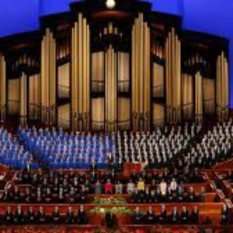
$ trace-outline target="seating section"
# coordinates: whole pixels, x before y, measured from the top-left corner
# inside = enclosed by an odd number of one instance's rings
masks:
[[[228,122],[220,123],[208,128],[193,124],[186,123],[182,126],[167,126],[163,129],[156,128],[152,133],[134,132],[118,132],[110,135],[100,134],[68,133],[60,129],[19,128],[16,135],[12,135],[3,128],[0,129],[0,162],[10,168],[1,165],[0,218],[2,224],[13,228],[28,225],[33,225],[35,230],[40,228],[40,225],[63,225],[66,232],[70,231],[64,225],[77,225],[81,231],[94,232],[101,226],[108,229],[122,228],[136,233],[138,229],[145,233],[148,226],[160,225],[172,230],[177,229],[181,232],[185,229],[199,230],[208,226],[215,226],[220,232],[222,227],[233,224],[232,211],[232,186],[233,174],[230,168],[226,169],[227,163],[231,164],[232,159],[233,127],[231,118]],[[0,229],[4,229],[3,225]]]
[[[38,164],[34,161],[33,154],[32,154],[26,150],[25,149],[19,142],[15,136],[14,138],[12,134],[7,132],[2,126],[0,129],[0,163],[4,164],[7,166],[15,168],[23,169],[26,165],[26,164],[30,163],[33,168],[38,168]]]

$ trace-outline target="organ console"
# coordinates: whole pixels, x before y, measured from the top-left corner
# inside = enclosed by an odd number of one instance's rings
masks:
[[[117,130],[149,131],[158,126],[162,126],[167,123],[175,124],[184,121],[194,121],[201,122],[208,117],[216,117],[221,121],[228,118],[229,110],[229,72],[228,43],[227,39],[202,33],[187,31],[182,28],[182,19],[177,16],[153,12],[151,3],[135,0],[98,0],[86,0],[70,4],[70,12],[41,17],[41,26],[38,31],[14,35],[0,39],[0,122],[17,122],[23,125],[30,123],[39,123],[58,126],[75,131],[100,131],[113,132]]]

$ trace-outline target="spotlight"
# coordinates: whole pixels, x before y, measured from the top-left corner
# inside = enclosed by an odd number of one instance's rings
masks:
[[[116,6],[116,4],[115,0],[107,0],[106,3],[106,7],[111,10],[112,9]]]

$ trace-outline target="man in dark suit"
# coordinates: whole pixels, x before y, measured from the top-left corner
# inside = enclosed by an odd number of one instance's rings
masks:
[[[189,218],[189,213],[186,207],[184,206],[183,205],[182,211],[180,217],[182,225],[183,224],[188,224]]]
[[[78,224],[83,225],[88,223],[88,219],[84,210],[83,204],[82,206],[81,204],[77,214],[77,220]]]
[[[14,224],[21,224],[25,223],[25,218],[24,214],[20,205],[19,204],[13,218],[14,220]]]
[[[27,213],[26,220],[27,224],[34,224],[36,219],[36,217],[32,206],[30,206]]]
[[[12,207],[8,206],[6,212],[5,211],[5,216],[4,221],[6,225],[9,225],[13,223],[13,218],[14,218],[13,214],[11,210],[11,208]]]
[[[162,205],[161,210],[161,212],[159,218],[159,223],[162,224],[166,224],[167,222],[167,213],[165,205]]]
[[[46,224],[47,222],[47,218],[45,214],[42,206],[40,206],[39,209],[37,216],[38,223],[41,224]]]
[[[61,222],[61,218],[58,206],[55,206],[54,211],[52,214],[52,223],[55,224],[60,224]]]
[[[140,211],[138,207],[137,206],[132,216],[132,222],[134,225],[138,225],[143,224],[143,215]]]
[[[66,216],[66,222],[65,220],[66,224],[74,224],[75,223],[75,219],[73,211],[71,206],[69,206],[68,209]]]
[[[172,224],[178,224],[179,222],[179,214],[177,210],[177,207],[174,207],[171,214],[170,219],[170,220]]]
[[[146,220],[146,224],[153,225],[156,223],[156,217],[154,211],[153,211],[151,206],[150,206],[145,218]]]

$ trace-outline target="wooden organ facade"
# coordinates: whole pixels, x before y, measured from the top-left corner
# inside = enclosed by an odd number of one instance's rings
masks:
[[[75,131],[101,131],[112,132],[118,130],[149,131],[156,127],[160,127],[167,123],[174,124],[186,121],[193,121],[202,122],[205,118],[214,117],[221,121],[228,118],[229,110],[229,74],[228,39],[201,33],[183,30],[181,25],[182,19],[177,16],[154,12],[150,3],[133,0],[115,0],[115,8],[108,9],[105,1],[84,0],[86,1],[71,3],[69,12],[41,17],[41,29],[37,31],[0,38],[0,117],[1,123],[13,121],[23,125],[31,123],[41,123],[45,125],[54,125]]]

